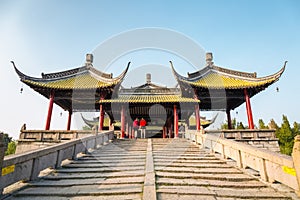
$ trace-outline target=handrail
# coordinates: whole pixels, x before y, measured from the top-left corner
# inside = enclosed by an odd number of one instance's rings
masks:
[[[217,152],[221,154],[222,158],[229,158],[237,162],[236,163],[237,167],[241,168],[245,168],[249,167],[259,172],[260,177],[263,181],[272,182],[277,181],[299,192],[300,187],[297,181],[297,178],[300,174],[296,174],[295,166],[292,157],[278,153],[262,149],[259,149],[246,144],[241,143],[231,140],[223,138],[218,137],[214,135],[207,134],[203,134],[194,130],[187,130],[185,136],[187,138],[195,142],[200,145],[204,148],[208,148],[213,152]]]
[[[94,149],[98,146],[109,141],[114,138],[114,131],[107,131],[98,134],[89,136],[82,138],[73,140],[41,149],[5,157],[2,164],[2,172],[0,178],[0,191],[4,188],[8,186],[21,180],[36,180],[38,177],[40,172],[45,169],[51,167],[55,168],[60,167],[63,160],[70,159],[76,159],[78,153],[85,152],[89,149]]]

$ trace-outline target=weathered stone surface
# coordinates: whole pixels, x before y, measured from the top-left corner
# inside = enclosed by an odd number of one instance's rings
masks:
[[[39,199],[60,200],[73,199],[77,200],[100,199],[109,200],[114,199],[118,200],[129,199],[143,199],[147,200],[160,199],[165,200],[182,199],[199,200],[197,199],[214,200],[265,199],[289,199],[286,195],[266,185],[253,176],[247,174],[243,171],[229,164],[227,160],[223,160],[204,149],[202,149],[184,139],[171,140],[155,139],[149,139],[147,140],[118,140],[88,154],[83,154],[78,160],[74,160],[55,170],[38,181],[31,182],[23,189],[16,193],[9,199],[35,200]]]
[[[101,195],[120,194],[141,193],[143,188],[141,184],[119,184],[118,187],[113,187],[112,185],[94,184],[92,185],[77,185],[66,187],[31,187],[23,190],[17,193],[17,196],[23,196],[27,195],[32,196],[38,195],[53,196],[66,196],[87,195],[94,196]]]

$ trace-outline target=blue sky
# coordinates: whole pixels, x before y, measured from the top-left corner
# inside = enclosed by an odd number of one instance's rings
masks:
[[[14,59],[19,69],[29,75],[39,77],[41,72],[53,72],[68,69],[82,65],[86,53],[93,52],[97,46],[113,36],[130,30],[151,27],[173,30],[190,38],[201,46],[204,50],[213,52],[215,64],[240,71],[257,72],[259,77],[272,74],[281,68],[285,60],[288,60],[287,68],[280,80],[272,86],[251,99],[254,119],[256,123],[261,117],[266,122],[273,118],[277,123],[281,123],[282,114],[286,114],[291,122],[296,121],[300,122],[299,109],[300,87],[297,82],[300,68],[299,54],[300,50],[300,2],[291,0],[235,1],[140,1],[74,1],[32,0],[22,1],[0,0],[0,83],[1,101],[0,108],[1,114],[0,130],[8,133],[17,138],[22,124],[26,122],[28,129],[44,129],[48,105],[48,100],[25,86],[22,95],[19,90],[22,86],[9,61]],[[124,60],[124,66],[111,68],[115,75],[124,68],[126,64],[125,60],[131,58],[132,64],[137,63],[168,65],[168,60],[175,60],[175,68],[184,75],[192,69],[187,66],[174,55],[153,50],[147,50],[129,54],[116,62],[121,65]],[[52,129],[65,129],[68,114],[55,105],[52,121]],[[233,117],[247,124],[244,104],[232,112]],[[276,92],[278,86],[280,91]]]

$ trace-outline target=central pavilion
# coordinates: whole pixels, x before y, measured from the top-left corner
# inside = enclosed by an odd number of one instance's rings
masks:
[[[178,137],[178,120],[187,120],[194,113],[196,120],[196,129],[201,130],[200,114],[200,110],[216,110],[227,111],[228,127],[231,128],[231,122],[230,111],[238,107],[245,102],[246,104],[249,128],[254,129],[250,98],[257,94],[278,80],[284,71],[286,64],[276,73],[272,75],[258,78],[256,73],[249,73],[236,71],[216,66],[212,61],[213,60],[212,53],[206,53],[206,65],[203,69],[196,72],[190,73],[185,77],[176,72],[172,62],[170,62],[174,76],[178,83],[179,87],[173,88],[162,87],[151,82],[151,75],[147,73],[147,78],[146,83],[140,86],[129,88],[122,88],[121,84],[129,68],[130,62],[120,75],[114,78],[112,74],[108,74],[100,71],[93,67],[93,54],[87,54],[86,58],[86,62],[84,66],[65,71],[47,74],[42,73],[42,78],[37,78],[28,76],[23,73],[13,64],[16,72],[20,78],[20,80],[40,94],[49,99],[49,106],[45,129],[49,131],[50,127],[53,105],[55,103],[69,113],[67,126],[67,130],[70,130],[72,112],[80,112],[95,111],[100,113],[98,129],[103,130],[104,117],[105,113],[109,116],[111,124],[117,120],[121,121],[121,137],[125,137],[125,131],[132,133],[131,129],[132,121],[136,118],[145,118],[148,122],[155,123],[161,126],[163,130],[163,137],[168,133],[174,132],[174,137]]]

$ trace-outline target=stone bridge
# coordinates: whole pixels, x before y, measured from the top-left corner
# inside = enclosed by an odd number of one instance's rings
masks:
[[[95,135],[91,135],[41,149],[5,157],[1,164],[2,168],[2,175],[0,179],[0,188],[4,188],[2,198],[9,199],[101,199],[194,199],[221,200],[252,199],[300,199],[295,195],[299,192],[300,156],[300,138],[297,136],[294,148],[293,157],[283,155],[266,150],[258,149],[249,145],[207,134],[203,134],[193,131],[188,131],[185,135],[186,139],[132,139],[114,140],[112,130]]]

